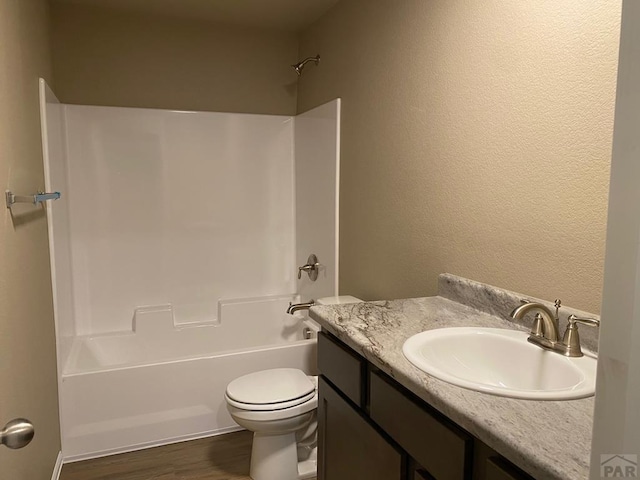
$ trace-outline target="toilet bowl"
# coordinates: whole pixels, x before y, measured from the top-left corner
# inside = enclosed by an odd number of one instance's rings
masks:
[[[228,410],[234,421],[247,430],[254,432],[251,456],[250,477],[254,480],[299,480],[317,477],[317,377],[308,376],[300,370],[289,368],[280,368],[255,372],[235,379],[227,387],[225,395]],[[320,298],[316,303],[320,305],[358,303],[362,300],[349,296]]]
[[[254,433],[251,456],[250,477],[254,480],[295,480],[316,477],[316,436],[317,382],[314,377],[309,377],[300,370],[287,368],[281,368],[256,372],[240,377],[229,384],[225,393],[228,411],[236,423]]]

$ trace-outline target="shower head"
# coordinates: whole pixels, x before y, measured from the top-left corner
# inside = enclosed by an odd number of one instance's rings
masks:
[[[312,60],[316,65],[316,67],[319,63],[320,59],[320,55],[319,54],[314,57],[309,57],[295,64],[291,65],[294,69],[296,72],[298,76],[300,76],[305,65],[307,63]]]

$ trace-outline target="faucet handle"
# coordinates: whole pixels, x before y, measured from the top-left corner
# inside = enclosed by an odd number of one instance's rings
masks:
[[[568,325],[563,337],[564,355],[571,357],[578,357],[583,356],[581,348],[578,327],[578,322],[587,325],[599,327],[600,321],[596,319],[584,318],[580,318],[572,314],[568,318]]]
[[[596,319],[586,318],[581,318],[576,316],[572,314],[568,318],[568,320],[569,324],[582,323],[582,324],[594,326],[599,327],[600,325],[600,321]]]

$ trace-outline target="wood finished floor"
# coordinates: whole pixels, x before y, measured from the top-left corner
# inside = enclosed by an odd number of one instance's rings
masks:
[[[252,433],[245,431],[175,444],[63,465],[60,480],[250,480],[249,471]]]

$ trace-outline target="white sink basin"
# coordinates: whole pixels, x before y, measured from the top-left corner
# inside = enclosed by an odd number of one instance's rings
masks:
[[[462,327],[430,330],[412,336],[403,344],[403,352],[406,358],[419,369],[446,382],[470,389],[495,395],[522,399],[553,400],[575,399],[591,396],[595,393],[596,359],[588,353],[578,358],[565,357],[557,353],[544,350],[527,342],[528,332],[491,328]]]

